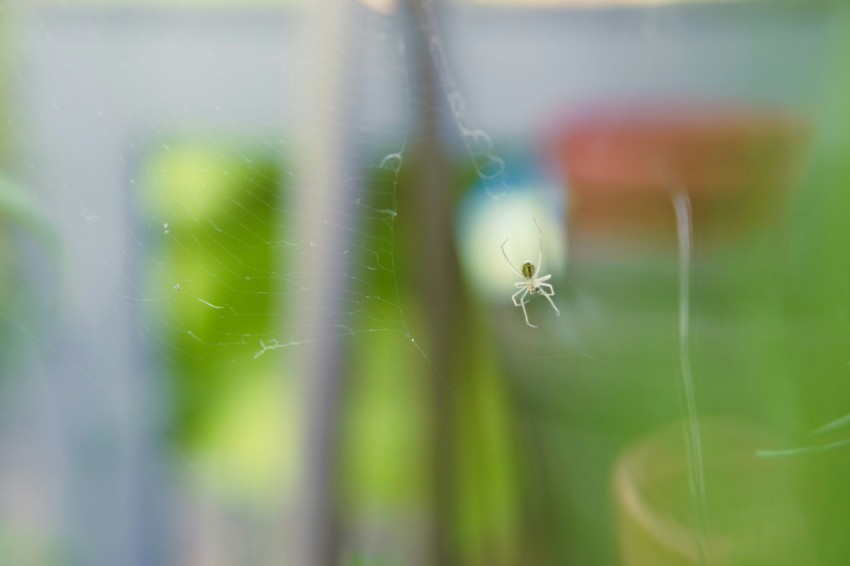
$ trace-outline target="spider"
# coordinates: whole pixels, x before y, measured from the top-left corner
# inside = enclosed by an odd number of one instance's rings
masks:
[[[555,294],[553,286],[547,282],[553,276],[549,274],[541,277],[535,275],[540,272],[542,264],[543,240],[543,233],[537,221],[533,219],[540,235],[540,249],[538,261],[536,266],[532,261],[528,260],[522,263],[520,272],[514,268],[505,250],[505,245],[508,241],[508,238],[502,243],[501,248],[504,257],[510,268],[517,276],[522,277],[523,281],[517,282],[513,285],[519,290],[511,296],[514,305],[522,308],[526,324],[534,329],[538,327],[530,323],[525,306],[527,295],[538,293],[546,298],[558,316],[560,312],[551,297]]]

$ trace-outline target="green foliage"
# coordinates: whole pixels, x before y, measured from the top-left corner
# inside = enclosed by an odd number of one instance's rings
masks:
[[[206,465],[205,475],[224,490],[239,490],[259,500],[283,480],[285,463],[295,450],[285,450],[295,439],[281,440],[280,431],[294,431],[295,411],[283,412],[289,395],[279,373],[281,365],[272,365],[270,357],[255,359],[253,354],[260,349],[259,341],[277,331],[281,280],[275,274],[284,250],[275,244],[281,239],[281,204],[283,192],[279,160],[267,150],[190,141],[163,144],[145,163],[139,198],[145,222],[160,241],[149,283],[152,296],[167,296],[149,315],[163,330],[172,396],[172,434],[184,448],[197,451]]]
[[[59,237],[51,223],[44,213],[35,195],[0,172],[0,227],[6,224],[19,226],[27,233],[36,237],[43,246],[56,258],[60,249]]]

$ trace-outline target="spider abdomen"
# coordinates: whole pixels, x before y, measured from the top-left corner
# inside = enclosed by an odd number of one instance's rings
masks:
[[[523,276],[527,279],[531,279],[534,275],[535,271],[535,265],[530,261],[525,261],[521,267],[521,272]]]

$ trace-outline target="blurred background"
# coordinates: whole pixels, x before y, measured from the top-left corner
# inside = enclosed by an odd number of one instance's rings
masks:
[[[850,283],[850,7],[839,0],[170,0],[0,0],[0,563],[14,565],[688,565],[836,565],[850,562]],[[553,287],[552,304],[536,292],[512,303],[525,281],[525,261]]]

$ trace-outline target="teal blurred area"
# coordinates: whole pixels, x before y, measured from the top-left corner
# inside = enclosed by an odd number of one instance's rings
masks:
[[[0,2],[0,514],[0,564],[583,565],[846,564],[850,460],[850,285],[850,162],[850,12],[841,2],[695,2],[627,6],[493,5],[471,2],[344,2],[341,15],[301,3]],[[554,295],[541,297],[538,278],[548,275]]]

